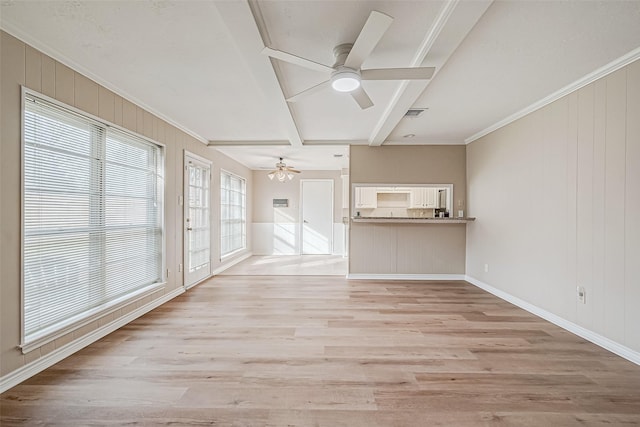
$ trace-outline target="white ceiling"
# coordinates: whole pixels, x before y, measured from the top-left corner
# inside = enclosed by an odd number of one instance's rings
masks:
[[[280,155],[300,169],[340,169],[346,167],[347,149],[341,144],[458,144],[618,58],[640,47],[640,1],[457,1],[453,0],[319,1],[20,1],[2,0],[0,12],[2,28],[178,126],[252,168],[271,168]],[[354,41],[372,9],[394,16],[394,21],[362,68],[434,66],[437,72],[429,82],[366,81],[362,83],[375,105],[362,111],[350,96],[324,89],[295,103],[286,103],[285,98],[326,79],[327,75],[266,57],[260,53],[265,45],[332,66],[335,45]],[[417,119],[402,117],[409,107],[429,108]],[[332,157],[342,149],[343,158]]]

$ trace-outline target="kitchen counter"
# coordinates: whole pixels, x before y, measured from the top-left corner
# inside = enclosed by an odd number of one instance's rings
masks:
[[[407,223],[430,224],[465,224],[473,221],[477,218],[470,217],[456,218],[444,217],[446,218],[432,217],[375,217],[357,216],[351,218],[353,222],[383,223]]]

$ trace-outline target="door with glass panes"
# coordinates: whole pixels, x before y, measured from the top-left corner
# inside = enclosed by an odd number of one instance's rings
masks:
[[[205,159],[190,153],[185,153],[185,171],[184,234],[185,238],[184,247],[184,287],[189,287],[210,276],[211,272],[211,211],[210,207],[211,169],[211,163]]]

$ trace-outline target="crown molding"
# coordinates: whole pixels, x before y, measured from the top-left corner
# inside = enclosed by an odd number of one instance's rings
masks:
[[[640,48],[637,48],[617,59],[601,67],[572,83],[564,87],[542,99],[471,136],[464,140],[466,145],[517,120],[557,100],[612,73],[633,62],[640,59]]]
[[[5,22],[0,22],[0,29],[50,57],[55,60],[90,79],[121,97],[161,119],[206,145],[208,144],[207,139],[194,132],[136,98],[120,88],[96,75],[78,63],[69,58],[57,50],[37,40],[20,29],[9,23]]]

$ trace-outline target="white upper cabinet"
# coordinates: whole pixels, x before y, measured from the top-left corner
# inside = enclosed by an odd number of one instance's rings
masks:
[[[377,187],[355,187],[355,208],[361,208],[365,209],[377,207]]]
[[[411,189],[410,198],[410,208],[429,208],[433,209],[438,208],[438,192],[437,188],[427,188],[421,187]]]

